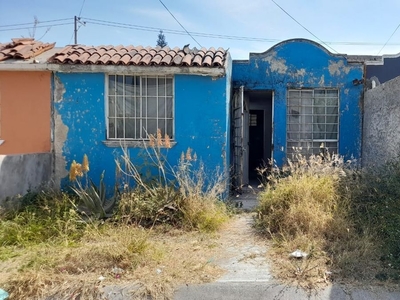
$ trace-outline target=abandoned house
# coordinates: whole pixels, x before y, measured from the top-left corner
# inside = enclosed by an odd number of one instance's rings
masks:
[[[0,44],[0,156],[0,179],[5,170],[1,161],[6,156],[45,153],[51,162],[48,168],[44,161],[37,162],[37,166],[42,165],[43,173],[50,171],[52,183],[59,189],[69,186],[69,168],[73,160],[81,163],[84,153],[90,158],[90,178],[97,181],[105,170],[105,184],[110,187],[117,183],[116,163],[124,152],[138,165],[145,164],[142,157],[145,145],[150,145],[149,135],[161,130],[162,136],[169,135],[169,146],[162,153],[168,153],[168,162],[174,166],[191,148],[191,156],[204,163],[204,170],[211,179],[218,168],[224,177],[232,179],[231,184],[237,188],[257,179],[256,167],[272,162],[280,167],[296,153],[316,154],[323,150],[338,153],[346,158],[361,158],[363,139],[363,122],[365,70],[367,60],[374,61],[380,58],[333,54],[316,42],[304,39],[292,39],[280,43],[261,53],[250,53],[247,60],[231,60],[229,52],[221,48],[197,49],[186,46],[182,48],[129,46],[97,46],[70,45],[63,48],[53,48],[54,44],[41,44],[42,48],[33,40],[23,42],[31,49],[42,49],[34,55],[24,56],[27,51],[17,39],[11,44]],[[21,165],[21,161],[14,161],[14,167]]]

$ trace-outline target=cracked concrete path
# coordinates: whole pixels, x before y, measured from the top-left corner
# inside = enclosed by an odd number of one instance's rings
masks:
[[[265,282],[271,279],[267,262],[266,253],[268,249],[267,242],[254,234],[252,226],[253,222],[252,214],[242,214],[235,217],[235,220],[229,224],[229,227],[222,231],[220,239],[221,250],[215,263],[227,272],[216,282]]]

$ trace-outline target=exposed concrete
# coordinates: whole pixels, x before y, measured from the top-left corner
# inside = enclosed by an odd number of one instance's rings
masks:
[[[67,136],[69,129],[63,122],[61,115],[60,115],[56,109],[53,113],[54,119],[54,139],[53,143],[54,159],[54,182],[55,188],[60,188],[61,184],[61,179],[68,175],[66,159],[63,153],[63,149]],[[54,76],[54,101],[58,103],[62,102],[64,95],[66,91],[64,86],[58,76]]]
[[[6,197],[12,197],[19,194],[22,195],[26,193],[29,189],[34,190],[43,184],[47,184],[51,180],[52,170],[52,153],[36,153],[34,154],[10,155],[0,155],[0,205],[2,205]]]
[[[174,299],[179,300],[189,299],[194,300],[215,300],[219,299],[230,300],[237,300],[248,299],[257,300],[257,299],[302,300],[374,300],[378,299],[383,300],[391,300],[400,299],[400,292],[390,292],[380,288],[365,287],[365,289],[355,288],[339,285],[333,285],[321,290],[310,292],[304,290],[297,287],[284,285],[275,283],[212,283],[214,284],[185,286],[178,290]]]
[[[364,166],[380,165],[396,157],[400,154],[400,96],[400,77],[396,78],[365,92],[364,105],[362,160]]]

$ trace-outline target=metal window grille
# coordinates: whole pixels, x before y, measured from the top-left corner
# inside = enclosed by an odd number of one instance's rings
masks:
[[[166,76],[139,76],[117,75],[108,75],[108,89],[107,116],[108,126],[107,139],[147,140],[149,134],[157,134],[157,128],[161,130],[162,135],[167,134],[173,139],[174,100],[173,93],[173,78]]]
[[[307,156],[313,154],[317,154],[326,149],[331,153],[337,153],[338,149],[339,131],[339,94],[337,89],[308,89],[292,90],[288,90],[287,105],[287,151],[288,157],[294,157],[293,154],[298,153]]]

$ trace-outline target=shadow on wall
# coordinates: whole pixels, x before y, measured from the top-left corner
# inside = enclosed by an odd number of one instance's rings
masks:
[[[2,205],[6,197],[12,197],[18,195],[25,195],[29,189],[33,191],[41,186],[49,183],[52,177],[52,153],[35,153],[33,154],[9,155],[0,155],[0,205]]]

